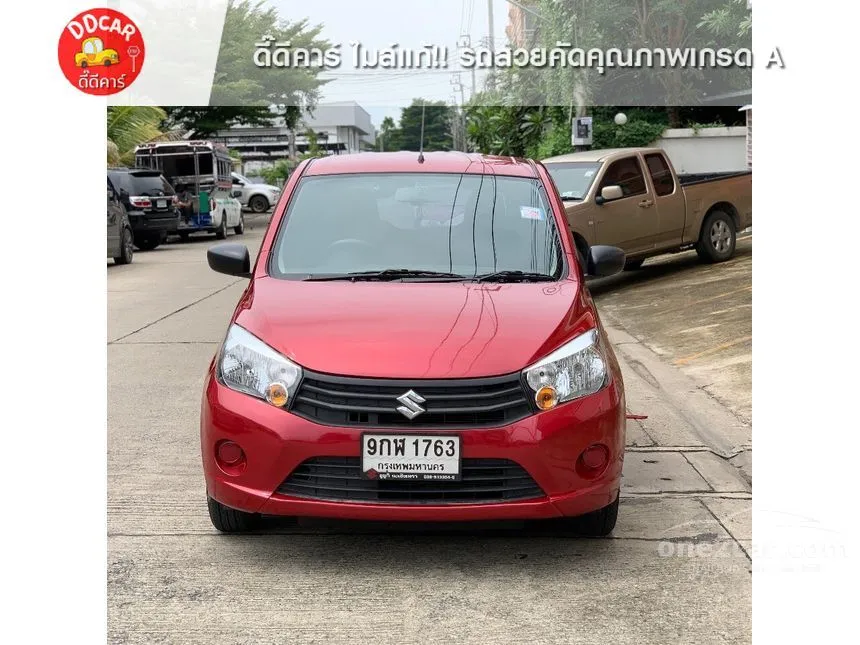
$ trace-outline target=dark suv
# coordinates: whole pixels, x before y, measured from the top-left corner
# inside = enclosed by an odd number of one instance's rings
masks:
[[[175,205],[175,190],[159,171],[139,168],[109,168],[108,175],[119,194],[119,198],[127,210],[133,233],[135,246],[143,251],[153,249],[166,240],[167,235],[177,232],[179,217]]]

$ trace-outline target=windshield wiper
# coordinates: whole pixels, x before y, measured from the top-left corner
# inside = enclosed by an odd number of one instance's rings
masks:
[[[425,270],[403,269],[390,269],[371,271],[353,272],[329,275],[309,276],[305,281],[332,281],[341,280],[358,281],[412,279],[426,279],[426,281],[457,281],[466,279],[468,277],[458,274]]]
[[[547,274],[532,272],[527,272],[516,270],[505,270],[486,274],[476,275],[473,279],[477,282],[505,282],[546,281],[556,281],[555,277]]]
[[[562,201],[583,201],[582,197],[567,196],[563,196],[561,197]]]

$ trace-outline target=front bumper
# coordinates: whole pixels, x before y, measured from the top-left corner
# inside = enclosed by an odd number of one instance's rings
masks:
[[[438,429],[440,433],[461,435],[463,459],[509,459],[525,469],[545,494],[535,499],[481,503],[423,504],[417,505],[312,499],[279,494],[275,491],[297,466],[314,457],[355,457],[360,455],[360,434],[374,428],[323,426],[222,386],[209,371],[201,409],[201,448],[208,495],[224,505],[248,512],[277,515],[392,521],[453,521],[548,518],[581,515],[611,504],[618,495],[624,454],[626,417],[623,390],[616,378],[601,392],[498,428],[464,429]],[[227,475],[215,461],[215,445],[226,438],[239,444],[247,456],[247,467],[240,475]],[[574,468],[579,455],[594,443],[603,443],[610,451],[609,465],[599,476],[585,478]],[[423,428],[403,431],[430,435],[435,431]]]

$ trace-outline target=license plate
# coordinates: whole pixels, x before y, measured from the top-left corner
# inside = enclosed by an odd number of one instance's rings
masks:
[[[363,434],[361,451],[363,475],[367,478],[385,480],[459,480],[461,471],[461,437],[453,435],[433,435]]]
[[[167,206],[167,201],[165,200],[157,200],[156,203],[157,208],[162,209],[166,208]]]

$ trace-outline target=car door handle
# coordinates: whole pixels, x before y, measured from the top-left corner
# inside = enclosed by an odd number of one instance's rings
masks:
[[[641,208],[648,208],[652,206],[654,202],[651,200],[646,199],[639,202],[638,205]]]

